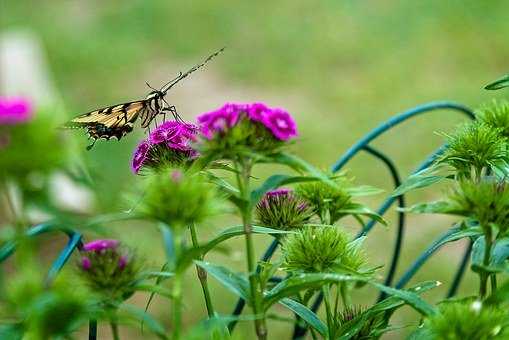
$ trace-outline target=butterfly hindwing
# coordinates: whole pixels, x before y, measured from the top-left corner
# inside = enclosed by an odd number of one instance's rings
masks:
[[[109,140],[112,136],[119,140],[128,133],[132,131],[134,123],[138,118],[140,114],[144,116],[150,115],[150,110],[146,100],[141,100],[132,102],[111,106],[86,113],[76,117],[66,124],[64,127],[71,128],[85,128],[90,138],[96,140],[101,138]]]

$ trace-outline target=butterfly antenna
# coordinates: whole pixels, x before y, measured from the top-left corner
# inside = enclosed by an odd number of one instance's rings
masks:
[[[151,89],[155,91],[159,91],[158,90],[154,88],[147,82],[145,82],[147,86]]]
[[[185,78],[190,74],[199,69],[202,67],[219,54],[224,51],[225,47],[224,47],[210,55],[201,63],[196,65],[184,73],[180,72],[179,76],[169,82],[162,87],[160,91],[161,92],[165,95],[169,89],[170,89],[181,80]]]

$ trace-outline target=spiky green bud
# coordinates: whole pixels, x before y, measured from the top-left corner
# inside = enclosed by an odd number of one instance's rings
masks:
[[[287,237],[283,243],[282,248],[284,262],[283,267],[290,272],[306,272],[310,273],[319,272],[334,272],[338,267],[346,268],[351,271],[358,271],[365,262],[365,256],[356,243],[349,241],[349,238],[345,231],[334,227],[306,227]]]

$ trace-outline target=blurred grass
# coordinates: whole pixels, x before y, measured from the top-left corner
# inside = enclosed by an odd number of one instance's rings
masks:
[[[191,77],[179,86],[191,88],[205,76],[219,74],[223,93],[232,93],[232,97],[216,98],[217,103],[237,99],[239,89],[245,89],[242,98],[269,99],[291,111],[299,122],[301,139],[293,148],[298,154],[322,167],[328,166],[358,138],[394,113],[428,101],[449,99],[474,107],[491,98],[505,96],[506,92],[488,92],[481,89],[484,84],[509,71],[509,54],[507,14],[509,7],[508,1],[450,0],[426,0],[415,2],[386,1],[380,2],[341,1],[297,2],[288,0],[247,2],[213,1],[111,1],[93,2],[58,0],[38,3],[36,9],[31,1],[8,0],[1,5],[0,30],[27,28],[34,30],[43,41],[57,85],[63,96],[70,116],[101,106],[142,97],[147,91],[144,81],[156,74],[159,80],[168,78],[222,46],[227,46],[226,52],[199,75]],[[432,133],[436,130],[449,130],[463,118],[457,113],[435,112],[396,129],[374,143],[395,158],[403,173],[410,172],[422,158],[441,143],[441,138]],[[98,143],[92,152],[84,154],[96,179],[99,196],[99,210],[110,211],[123,204],[117,192],[132,186],[135,177],[130,174],[128,164],[133,146],[141,134],[118,143]],[[432,237],[448,223],[443,218],[410,218],[402,264],[408,264]],[[385,169],[365,155],[359,155],[347,166],[360,183],[369,183],[390,190],[391,185]],[[452,274],[448,264],[462,252],[456,245],[432,261],[418,278],[448,280]],[[368,241],[370,254],[375,264],[386,263],[391,252],[384,246],[392,237],[393,226],[389,230],[377,229]],[[201,100],[203,87],[178,107],[188,118],[201,112],[188,112],[189,101],[198,102],[194,106],[207,111],[210,101]],[[411,195],[409,201],[435,198],[439,190]],[[191,278],[195,294],[188,311],[201,307],[199,290]],[[232,298],[220,296],[221,311],[228,312]],[[285,327],[277,327],[270,337],[285,334]],[[140,238],[157,239],[140,233]],[[159,69],[173,73],[159,75]],[[244,268],[240,260],[237,269]],[[247,335],[252,329],[246,326]]]

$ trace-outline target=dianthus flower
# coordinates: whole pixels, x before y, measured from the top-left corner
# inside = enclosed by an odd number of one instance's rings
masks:
[[[158,165],[165,162],[175,162],[179,163],[196,158],[198,154],[197,151],[192,148],[191,143],[195,141],[198,127],[192,124],[174,121],[169,121],[164,123],[151,132],[147,140],[143,140],[135,149],[131,165],[133,172],[137,174],[145,166],[151,166]]]
[[[83,246],[83,250],[87,252],[95,251],[96,252],[101,252],[108,249],[114,249],[118,246],[119,242],[118,240],[108,239],[101,239],[93,241],[87,243]]]
[[[12,125],[27,122],[32,118],[32,114],[33,110],[31,105],[26,99],[20,98],[10,98],[0,97],[0,125]]]

